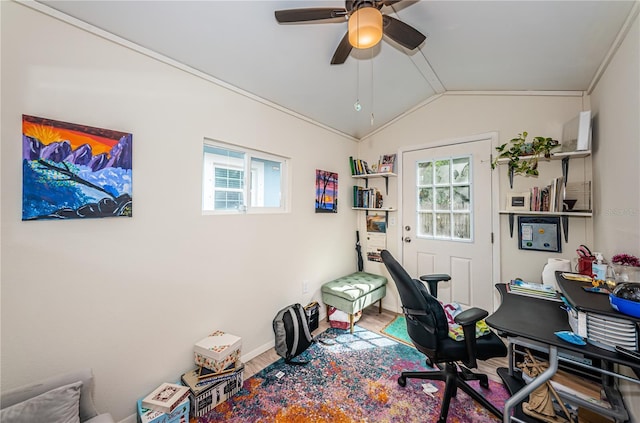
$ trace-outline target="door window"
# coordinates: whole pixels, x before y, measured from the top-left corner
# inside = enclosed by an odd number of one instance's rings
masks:
[[[416,180],[417,212],[417,237],[448,240],[467,241],[472,241],[472,213],[473,207],[471,195],[471,170],[472,156],[463,156],[416,162],[417,182]]]

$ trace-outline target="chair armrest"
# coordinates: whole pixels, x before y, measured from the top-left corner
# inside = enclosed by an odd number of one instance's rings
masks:
[[[475,323],[484,318],[488,317],[488,312],[482,309],[474,307],[464,311],[460,313],[454,317],[454,321],[464,327],[465,326]]]
[[[487,311],[479,308],[474,307],[464,311],[454,317],[454,321],[463,327],[464,339],[467,351],[467,360],[462,360],[465,365],[470,368],[476,368],[477,364],[476,357],[477,353],[476,334],[476,323],[480,320],[485,318],[489,315]]]

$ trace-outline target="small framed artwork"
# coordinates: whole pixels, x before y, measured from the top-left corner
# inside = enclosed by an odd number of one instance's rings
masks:
[[[507,196],[506,206],[506,210],[511,211],[530,211],[530,195],[527,191],[523,193],[508,193]]]
[[[315,213],[337,213],[338,207],[338,173],[321,170],[316,170],[315,194]]]
[[[381,164],[379,169],[379,173],[392,173],[393,171],[393,164]]]

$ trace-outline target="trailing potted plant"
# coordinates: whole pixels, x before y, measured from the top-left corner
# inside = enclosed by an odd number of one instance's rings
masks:
[[[500,159],[508,158],[509,178],[512,187],[514,175],[534,176],[538,177],[538,160],[543,157],[548,159],[551,155],[551,150],[559,146],[559,142],[549,137],[535,137],[530,143],[526,140],[528,133],[524,130],[517,138],[513,138],[509,142],[496,147],[498,154],[491,165],[494,170]]]

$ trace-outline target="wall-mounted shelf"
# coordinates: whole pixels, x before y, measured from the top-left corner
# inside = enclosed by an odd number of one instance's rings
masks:
[[[587,157],[591,155],[591,150],[585,150],[583,151],[561,152],[556,152],[551,154],[549,160],[562,160],[566,158],[582,158]],[[497,160],[498,164],[505,164],[509,162],[509,158],[502,158]],[[547,160],[544,156],[540,155],[538,159]],[[522,156],[522,158],[529,158],[532,156]]]
[[[395,212],[396,210],[397,209],[389,208],[368,208],[354,207],[352,208],[353,210],[368,211],[388,212]]]
[[[566,187],[568,173],[569,169],[569,160],[573,158],[583,158],[587,157],[591,155],[591,150],[585,150],[583,151],[562,152],[552,153],[549,158],[544,157],[543,155],[539,155],[539,160],[562,160],[562,172],[564,180],[564,184]],[[510,187],[513,188],[513,178],[514,176],[512,168],[509,171],[509,179]],[[502,158],[497,161],[499,165],[503,164],[507,164],[509,162],[509,158]],[[532,157],[531,155],[527,156],[522,156],[523,159],[528,159]]]
[[[352,175],[352,178],[363,179],[365,179],[365,186],[368,187],[368,179],[373,178],[384,178],[385,180],[385,194],[388,194],[388,178],[391,177],[395,177],[398,175],[394,173],[372,173],[370,174],[366,174]]]
[[[534,211],[514,211],[500,210],[499,213],[501,214],[532,215],[551,216],[584,217],[592,217],[594,213],[590,212],[556,212]]]

